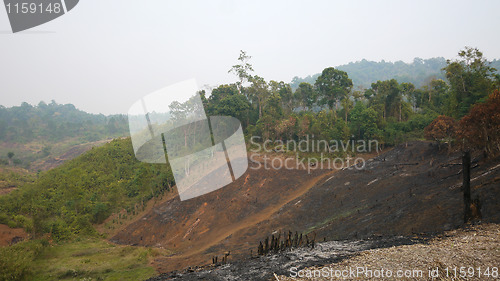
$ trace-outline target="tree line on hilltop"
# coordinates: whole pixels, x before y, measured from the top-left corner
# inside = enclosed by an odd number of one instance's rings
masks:
[[[115,115],[107,116],[100,114],[92,114],[76,109],[74,105],[70,104],[58,104],[54,100],[48,104],[42,101],[38,105],[34,106],[24,102],[19,106],[8,108],[0,105],[0,141],[15,143],[26,143],[35,140],[44,140],[52,142],[56,142],[71,138],[77,137],[82,141],[95,141],[113,137],[125,136],[128,131],[127,118],[123,115]]]
[[[291,84],[272,80],[268,81],[257,75],[253,75],[254,69],[250,62],[251,57],[242,50],[237,63],[228,71],[238,76],[238,81],[232,84],[221,85],[211,91],[209,97],[206,91],[199,91],[208,115],[228,115],[238,118],[242,123],[247,137],[256,136],[266,139],[286,141],[303,139],[308,135],[313,135],[317,139],[334,140],[378,140],[381,144],[392,145],[411,139],[432,139],[446,142],[446,136],[428,134],[423,130],[439,117],[446,116],[457,121],[467,117],[472,107],[485,103],[494,104],[496,90],[500,89],[500,76],[497,71],[478,49],[468,47],[460,51],[456,60],[447,60],[440,75],[445,79],[431,79],[423,86],[417,87],[411,82],[399,82],[395,79],[381,80],[372,83],[368,89],[356,88],[348,73],[337,68],[327,67],[315,79],[314,83],[300,82],[295,90]],[[457,137],[468,138],[471,134],[457,133],[470,131],[467,126],[475,126],[477,122],[494,122],[473,119],[472,121],[456,123],[462,126],[453,129],[453,140]],[[420,64],[431,64],[433,60],[413,62]],[[487,123],[483,126],[499,126]],[[470,145],[478,143],[471,139]],[[487,141],[491,142],[491,136],[487,136]]]

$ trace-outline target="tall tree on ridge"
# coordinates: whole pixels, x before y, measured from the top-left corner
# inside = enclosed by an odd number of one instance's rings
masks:
[[[350,91],[353,85],[352,80],[348,76],[346,72],[330,67],[324,69],[321,74],[317,79],[315,85],[319,93],[319,100],[321,105],[326,105],[332,110],[334,106],[337,110],[339,101],[347,95]]]
[[[237,82],[239,92],[241,95],[244,82],[245,82],[249,81],[251,77],[250,72],[254,72],[253,66],[248,62],[252,57],[248,55],[245,51],[241,50],[240,49],[240,54],[238,60],[240,63],[232,66],[228,73],[233,73],[237,75],[241,81]]]

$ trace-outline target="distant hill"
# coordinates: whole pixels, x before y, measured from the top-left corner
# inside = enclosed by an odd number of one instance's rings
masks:
[[[368,88],[375,82],[392,79],[396,79],[399,83],[406,82],[411,82],[418,88],[424,86],[432,79],[445,79],[442,68],[446,66],[446,59],[442,57],[426,59],[415,58],[412,63],[406,63],[402,61],[391,62],[387,62],[383,60],[379,62],[365,60],[354,62],[336,67],[336,68],[347,72],[349,76],[352,80],[355,88],[359,87]],[[314,85],[319,73],[302,78],[295,76],[291,82],[291,87],[295,90],[301,82],[306,82]],[[500,69],[500,60],[493,60],[490,65],[498,70]]]
[[[497,73],[500,73],[500,60],[496,59],[492,61],[490,65],[490,66],[495,68],[497,71]]]
[[[49,105],[41,101],[36,107],[24,102],[21,105],[8,108],[0,105],[0,141],[15,143],[26,143],[35,140],[44,140],[54,142],[70,138],[78,137],[83,141],[95,141],[109,138],[125,136],[128,131],[127,118],[123,115],[116,115],[108,116],[92,114],[80,110],[71,104],[59,104],[53,101]]]
[[[0,105],[0,166],[11,165],[20,166],[33,172],[50,169],[94,147],[109,141],[114,138],[120,138],[128,135],[128,124],[126,115],[117,115],[107,116],[100,114],[91,114],[80,110],[71,104],[59,104],[53,101],[49,104],[40,102],[36,107],[24,102],[20,105],[8,108]],[[14,155],[13,159],[8,159],[9,153]]]

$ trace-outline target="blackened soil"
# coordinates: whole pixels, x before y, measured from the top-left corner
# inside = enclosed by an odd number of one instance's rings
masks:
[[[180,271],[169,272],[147,280],[149,281],[172,280],[274,280],[274,274],[290,276],[290,271],[294,266],[298,270],[315,265],[329,264],[339,262],[364,250],[425,242],[428,238],[411,238],[399,236],[397,237],[388,237],[384,238],[380,237],[362,240],[342,241],[333,241],[317,243],[314,249],[304,247],[293,249],[283,252],[256,257],[249,259],[234,261],[224,264],[190,268]]]

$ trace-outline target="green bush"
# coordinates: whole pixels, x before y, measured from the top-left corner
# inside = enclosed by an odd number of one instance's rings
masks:
[[[93,218],[92,222],[95,223],[99,224],[103,222],[111,213],[110,209],[108,204],[102,203],[97,203],[94,207],[93,214],[92,212]]]
[[[33,220],[30,218],[26,217],[22,215],[15,215],[13,218],[14,222],[16,222],[16,226],[22,228],[26,229],[26,231],[31,232],[33,229]]]
[[[8,223],[10,220],[8,216],[6,214],[0,213],[0,224],[8,224]]]
[[[70,228],[66,223],[66,222],[59,218],[56,218],[56,219],[50,222],[49,223],[48,228],[49,226],[49,234],[50,232],[52,238],[56,241],[62,241],[70,238],[72,233]]]
[[[32,262],[41,252],[46,244],[46,241],[40,240],[34,240],[30,241],[22,242],[9,247],[0,247],[0,280],[29,280],[32,274]]]

